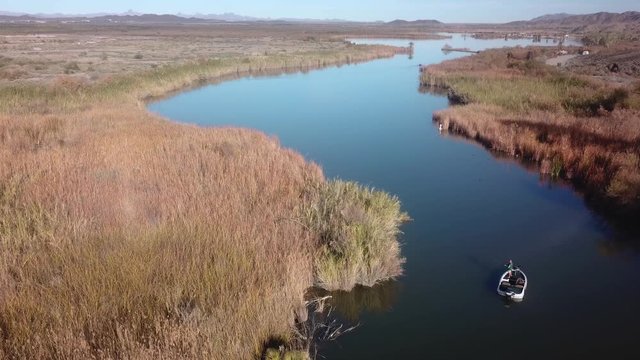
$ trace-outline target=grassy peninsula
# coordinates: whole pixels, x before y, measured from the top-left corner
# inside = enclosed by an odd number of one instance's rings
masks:
[[[200,127],[173,123],[147,112],[143,100],[196,84],[253,73],[297,71],[391,56],[402,49],[378,46],[352,46],[341,41],[311,39],[309,49],[293,52],[284,40],[270,53],[216,56],[215,51],[178,63],[169,62],[140,68],[137,62],[157,55],[159,50],[136,57],[121,54],[122,63],[109,63],[109,54],[101,66],[78,65],[61,69],[57,59],[33,56],[17,66],[11,58],[5,75],[19,68],[40,70],[2,81],[0,92],[0,358],[252,359],[262,356],[268,343],[288,343],[294,338],[293,326],[306,314],[304,293],[313,284],[330,289],[349,289],[357,283],[367,285],[400,275],[402,262],[397,239],[399,223],[407,218],[395,197],[356,184],[324,179],[321,169],[262,133],[245,129]],[[123,74],[89,75],[97,69],[115,70],[119,65],[128,68]],[[182,39],[173,34],[153,40],[179,46]],[[270,42],[240,35],[242,45]],[[19,38],[10,38],[7,48],[24,46]],[[123,40],[110,32],[107,37]]]
[[[562,54],[576,55],[567,65],[557,64],[558,48],[525,48],[488,50],[479,54],[426,67],[421,76],[422,86],[447,90],[453,106],[434,114],[434,121],[441,123],[445,130],[477,140],[489,148],[536,164],[540,173],[570,181],[582,192],[591,203],[610,212],[631,218],[640,208],[640,84],[636,76],[633,57],[618,55],[630,53],[629,47],[637,48],[636,44],[625,43],[613,48],[604,46],[591,48],[591,55],[579,55],[585,50],[578,48],[567,48]],[[594,58],[600,60],[597,73],[588,73],[586,64],[590,64]],[[616,63],[616,70],[608,70],[612,63]]]

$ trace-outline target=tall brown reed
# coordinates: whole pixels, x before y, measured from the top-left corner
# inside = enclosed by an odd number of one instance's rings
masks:
[[[632,86],[611,85],[588,77],[565,73],[535,60],[509,60],[505,50],[490,50],[477,55],[428,67],[422,73],[422,84],[449,89],[451,98],[461,100],[464,106],[455,106],[434,114],[434,120],[442,124],[445,129],[477,140],[492,149],[537,162],[542,173],[570,180],[590,198],[600,203],[631,213],[640,208],[640,166],[637,160],[640,155],[640,111],[638,104],[640,93]]]
[[[321,170],[293,151],[282,148],[277,141],[253,130],[226,128],[205,128],[174,124],[147,113],[141,99],[215,77],[251,70],[303,68],[391,55],[372,48],[356,48],[340,54],[311,54],[225,63],[213,61],[178,66],[112,80],[93,86],[63,82],[48,88],[20,85],[0,91],[0,358],[166,358],[248,359],[258,357],[269,338],[290,339],[294,319],[293,310],[300,307],[305,289],[313,284],[315,256],[318,250],[315,235],[298,222],[282,220],[296,218],[309,189],[325,182]]]

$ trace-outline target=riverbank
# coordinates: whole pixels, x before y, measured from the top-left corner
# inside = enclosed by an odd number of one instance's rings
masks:
[[[134,23],[96,24],[50,22],[41,24],[31,23],[3,23],[0,29],[0,86],[17,82],[41,84],[51,84],[62,74],[83,83],[90,84],[116,76],[143,72],[178,63],[217,59],[221,60],[265,56],[284,56],[315,52],[346,51],[350,44],[346,39],[369,37],[379,38],[383,37],[409,39],[428,38],[441,38],[442,36],[419,27],[353,24],[311,24],[266,22],[195,24],[138,24]]]
[[[421,76],[422,86],[446,89],[454,105],[434,114],[434,121],[442,124],[444,130],[476,140],[488,148],[537,164],[540,173],[569,181],[583,194],[590,203],[618,219],[634,217],[640,207],[640,87],[635,78],[629,76],[623,81],[616,80],[619,74],[605,78],[571,72],[566,67],[560,68],[543,64],[546,59],[557,56],[555,49],[530,48],[526,49],[499,49],[485,51],[479,54],[426,67]]]
[[[318,228],[312,228],[303,216],[305,209],[317,209],[333,188],[342,189],[344,184],[325,181],[321,169],[262,133],[246,129],[198,127],[171,123],[146,111],[144,100],[182,88],[235,75],[279,71],[300,71],[393,56],[403,48],[347,45],[292,54],[245,56],[191,61],[87,81],[77,74],[58,75],[47,83],[13,81],[0,87],[0,288],[0,357],[14,358],[193,358],[242,359],[259,357],[267,344],[291,342],[296,316],[304,317],[304,292],[313,285],[334,286],[318,279],[317,263],[342,264],[344,269],[369,268],[374,262],[389,263],[389,269],[352,278],[350,283],[340,282],[339,288],[349,288],[362,281],[368,284],[400,274],[401,257],[398,251],[352,260],[352,252],[367,244],[356,230],[374,231],[386,205],[383,231],[394,234],[375,243],[397,248],[397,227],[405,215],[400,212],[397,198],[356,186],[355,195],[348,203],[336,203],[324,213],[339,214],[343,205],[363,217],[344,217],[335,225],[322,215],[313,217]],[[369,200],[382,198],[383,208],[371,207]],[[338,240],[317,229],[334,229]],[[340,243],[357,245],[355,249],[333,246]]]

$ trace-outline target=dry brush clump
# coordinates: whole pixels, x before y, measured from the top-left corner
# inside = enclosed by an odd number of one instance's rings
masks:
[[[634,213],[640,205],[640,165],[637,160],[640,153],[640,94],[637,85],[617,85],[565,72],[539,62],[535,57],[525,60],[515,60],[504,55],[507,50],[492,50],[477,55],[428,67],[422,72],[422,85],[448,89],[450,98],[460,106],[454,106],[434,114],[434,120],[442,123],[444,128],[477,140],[489,148],[539,163],[541,173],[570,180],[600,205],[614,207],[627,213]]]
[[[314,190],[308,205],[303,211],[303,218],[312,234],[318,234],[319,252],[315,261],[315,278],[316,286],[329,290],[350,290],[357,284],[373,286],[379,282],[401,276],[403,260],[398,239],[400,225],[409,219],[407,214],[401,211],[400,203],[397,198],[384,192],[365,187],[356,183],[336,180],[318,184]]]
[[[359,47],[354,54],[303,54],[296,57],[229,62],[209,61],[172,67],[92,85],[79,84],[68,78],[50,86],[17,85],[0,89],[0,358],[181,358],[245,359],[259,357],[269,338],[293,339],[294,310],[304,303],[304,291],[314,284],[318,237],[297,219],[311,191],[325,183],[320,169],[291,150],[283,149],[277,141],[250,129],[206,128],[171,123],[146,112],[141,99],[197,82],[249,70],[282,66],[282,70],[335,62],[348,57],[360,59],[382,55]]]

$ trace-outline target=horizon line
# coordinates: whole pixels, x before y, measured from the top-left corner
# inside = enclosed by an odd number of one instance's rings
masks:
[[[249,21],[293,21],[297,20],[304,21],[350,22],[355,23],[387,23],[395,21],[405,21],[409,22],[420,21],[437,21],[444,24],[504,24],[512,22],[525,21],[529,21],[541,17],[552,15],[561,15],[574,16],[598,14],[602,13],[615,14],[623,14],[629,12],[639,12],[634,10],[618,12],[611,12],[607,11],[579,13],[550,13],[528,19],[518,19],[501,22],[497,21],[450,22],[445,22],[437,19],[415,18],[417,19],[398,18],[390,20],[358,20],[339,18],[321,18],[299,17],[261,17],[257,16],[240,14],[232,12],[210,13],[201,12],[189,13],[183,13],[139,12],[134,10],[130,10],[123,12],[110,12],[106,11],[102,12],[68,13],[58,12],[54,13],[38,12],[37,13],[13,11],[4,11],[0,10],[0,16],[10,16],[14,17],[27,16],[39,17],[52,19],[64,17],[88,17],[117,16],[136,16],[153,15],[160,16],[167,15],[179,17],[187,19],[192,18],[206,20],[216,20],[214,19],[199,18],[198,16],[224,16],[226,15],[246,19],[234,21],[236,22]]]

